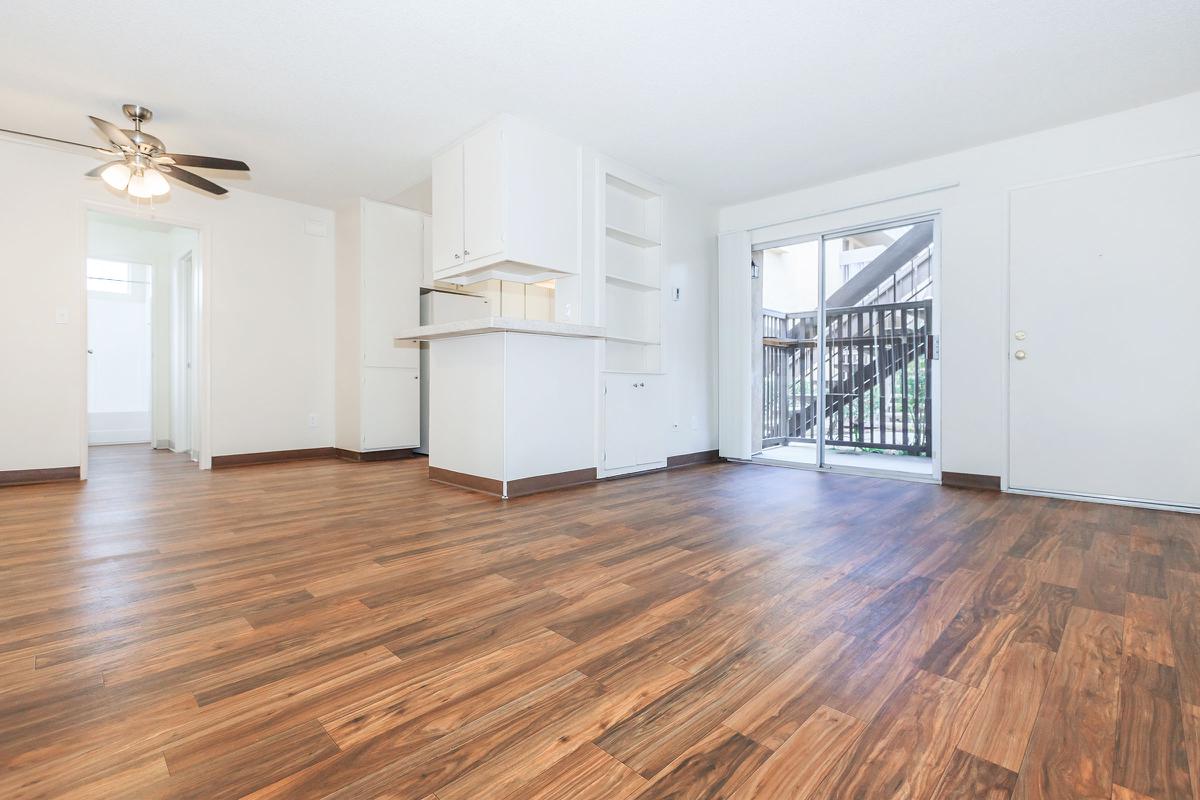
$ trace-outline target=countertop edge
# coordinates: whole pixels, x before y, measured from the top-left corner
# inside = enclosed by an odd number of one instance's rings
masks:
[[[504,332],[591,339],[602,339],[606,335],[602,327],[567,323],[499,317],[489,317],[421,326],[400,331],[394,338],[396,343],[408,342],[416,340],[431,340]]]

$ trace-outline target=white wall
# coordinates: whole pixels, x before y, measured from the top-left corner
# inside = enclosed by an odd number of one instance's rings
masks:
[[[752,230],[755,244],[933,211],[941,211],[942,467],[947,471],[1002,475],[1007,442],[1004,421],[1007,338],[1006,302],[1008,193],[1011,188],[1138,161],[1200,149],[1200,97],[1198,93],[1112,115],[723,209],[719,219],[722,231]]]
[[[161,216],[198,226],[208,233],[206,266],[211,287],[211,453],[222,454],[326,446],[333,444],[333,213],[327,210],[232,189],[228,197],[214,198],[174,184],[168,200],[155,206]],[[85,203],[91,202],[131,213],[137,207],[96,180],[82,176],[99,162],[92,157],[0,140],[0,173],[6,178],[0,197],[0,329],[0,470],[60,467],[80,465],[84,403],[84,313]],[[314,224],[324,236],[306,232],[306,222]],[[317,413],[318,426],[309,428],[308,413]],[[66,313],[66,324],[55,323],[59,309]]]
[[[662,284],[663,358],[667,399],[668,455],[679,455],[717,449],[717,297],[716,293],[717,211],[675,187],[667,186],[664,193],[663,208]],[[679,301],[672,300],[676,287],[681,291]]]

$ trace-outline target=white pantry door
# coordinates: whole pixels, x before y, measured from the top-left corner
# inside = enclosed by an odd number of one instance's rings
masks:
[[[1200,507],[1200,312],[1200,243],[1195,235],[1200,214],[1200,156],[1139,165],[1017,190],[1011,195],[1009,374],[1009,488]]]

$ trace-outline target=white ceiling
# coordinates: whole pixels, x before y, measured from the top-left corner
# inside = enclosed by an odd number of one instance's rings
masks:
[[[427,0],[421,3],[374,0],[208,0],[194,3],[135,0],[5,0],[0,36],[0,126],[91,142],[87,113],[122,122],[120,103],[143,102],[158,115],[148,129],[175,151],[246,159],[254,169],[251,178],[227,184],[324,205],[334,205],[358,194],[385,199],[428,177],[431,153],[501,111],[513,111],[718,203],[737,202],[1135,106],[1200,89],[1200,3],[1195,0],[806,0]]]

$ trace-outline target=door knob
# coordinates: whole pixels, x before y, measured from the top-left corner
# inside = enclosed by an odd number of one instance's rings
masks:
[[[1027,357],[1027,353],[1023,350],[1018,350],[1014,352],[1014,357],[1018,360],[1023,360]]]

